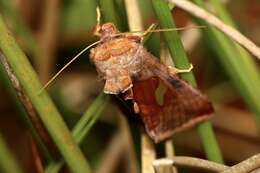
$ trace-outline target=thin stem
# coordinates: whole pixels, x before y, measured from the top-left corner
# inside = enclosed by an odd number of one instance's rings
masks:
[[[214,28],[210,26],[204,21],[200,20],[199,23],[200,24],[208,26],[208,30],[204,30],[205,38],[210,42],[211,48],[215,51],[218,56],[219,61],[227,73],[237,89],[251,111],[252,110],[255,114],[258,120],[260,120],[260,103],[258,99],[260,96],[260,92],[255,92],[260,90],[260,83],[259,72],[256,63],[247,54],[240,46],[236,45],[228,38],[222,33],[218,31]],[[203,7],[206,6],[202,0],[194,0],[197,4]]]
[[[74,127],[72,131],[72,134],[75,140],[78,144],[82,144],[81,143],[87,135],[89,131],[93,126],[109,102],[109,96],[103,93],[101,93],[89,107],[77,123]],[[64,164],[64,160],[60,160],[56,161],[53,161],[48,164],[45,170],[45,173],[58,173]]]
[[[102,13],[102,14],[106,14],[101,16],[105,22],[111,22],[120,30],[122,29],[121,22],[119,22],[119,19],[116,13],[115,7],[114,0],[100,0],[100,6]]]
[[[260,167],[260,154],[257,154],[231,167],[217,163],[202,159],[192,157],[182,156],[177,156],[170,158],[164,158],[156,160],[153,163],[154,167],[158,169],[160,166],[169,165],[174,166],[172,165],[183,167],[189,167],[193,168],[200,169],[207,171],[222,173],[248,173],[257,169]]]
[[[24,122],[30,131],[32,135],[33,139],[34,138],[41,150],[43,155],[47,162],[53,159],[45,144],[40,136],[37,131],[35,124],[32,123],[32,120],[29,115],[28,117],[28,112],[23,104],[17,94],[17,90],[15,89],[5,68],[3,62],[2,62],[0,66],[0,70],[1,80],[3,82],[8,93],[11,97],[20,114],[19,114],[21,118]],[[1,54],[0,56],[1,60],[5,60],[1,57],[4,56]]]
[[[161,42],[160,58],[162,62],[166,65],[170,66],[174,66],[174,65],[171,58],[169,51],[165,42]],[[174,147],[174,143],[173,140],[167,140],[164,145],[166,157],[168,158],[170,157],[174,157],[175,155]],[[158,172],[158,173],[166,171],[170,173],[178,173],[178,171],[176,167],[171,167],[171,169],[169,170],[167,161],[166,164],[162,170],[161,169],[162,168],[157,168],[160,169],[156,171],[156,173]]]
[[[221,172],[222,173],[245,173],[250,172],[258,168],[260,168],[260,154],[256,154],[258,155],[255,155],[246,160],[245,160],[238,164],[233,166],[229,169],[227,169]]]
[[[206,121],[201,123],[196,127],[200,136],[203,146],[207,156],[210,160],[222,163],[223,161],[221,153],[211,124],[211,123]],[[163,33],[163,35],[168,45],[171,56],[176,67],[180,69],[186,69],[190,66],[187,56],[185,52],[179,36],[177,32],[173,31],[174,32]],[[152,0],[153,6],[158,18],[161,27],[164,28],[174,28],[175,24],[168,6],[166,2],[162,0]],[[197,86],[194,76],[192,72],[189,73],[181,74],[181,77],[186,80],[190,82],[189,83],[195,87]]]
[[[39,48],[37,60],[37,69],[39,73],[39,76],[42,82],[46,82],[52,73],[54,69],[53,70],[55,60],[55,56],[57,45],[59,28],[60,4],[60,0],[48,0],[43,2],[45,7],[42,9],[45,9],[41,26],[41,33],[39,41]]]
[[[214,26],[231,38],[242,46],[244,47],[255,56],[259,59],[260,59],[260,48],[250,40],[242,34],[232,27],[229,26],[224,23],[219,19],[213,15],[201,8],[186,0],[167,0],[172,3],[173,3],[180,8],[181,8],[196,16],[206,21],[210,24]]]
[[[173,161],[169,159],[160,159],[153,162],[153,168],[154,166],[155,173],[173,173]]]
[[[259,74],[259,70],[257,65],[253,60],[253,59],[246,50],[236,43],[234,41],[235,48],[237,49],[236,51],[239,55],[239,59],[242,59],[239,61],[245,61],[241,63],[244,64],[243,68],[246,69],[247,73],[246,71],[247,76],[250,76],[250,80],[246,80],[248,81],[246,85],[248,85],[247,88],[247,89],[252,88],[250,94],[251,92],[251,96],[244,97],[245,99],[246,100],[253,100],[253,96],[256,95],[257,95],[255,98],[260,96],[258,93],[254,93],[253,91],[259,90],[260,82]],[[211,2],[217,13],[224,22],[232,26],[237,28],[236,24],[225,8],[223,4],[218,0],[213,0],[209,1]],[[249,102],[250,102],[251,107],[252,111],[256,112],[256,115],[259,115],[259,102],[255,102],[256,100],[254,102],[250,101],[246,101]],[[241,89],[244,90],[246,89]]]
[[[0,47],[6,57],[7,62],[9,63],[21,84],[26,94],[32,102],[39,115],[40,118],[55,143],[61,154],[63,156],[71,170],[76,173],[85,173],[90,172],[90,168],[83,154],[78,147],[74,141],[64,121],[46,92],[42,92],[39,96],[38,92],[42,87],[38,79],[36,74],[31,65],[11,34],[6,27],[2,18],[0,15]]]
[[[153,165],[157,165],[159,167],[160,164],[166,162],[170,162],[171,160],[172,165],[179,167],[187,167],[199,169],[214,172],[220,172],[225,170],[229,170],[229,167],[221,164],[206,160],[192,157],[182,156],[176,156],[172,158],[165,158],[159,159],[153,162]]]
[[[154,147],[152,142],[150,138],[143,132],[141,134],[141,159],[142,165],[141,172],[144,173],[151,173],[153,170],[151,163],[155,158],[156,156]],[[138,1],[136,0],[125,0],[126,10],[127,11],[128,23],[131,32],[132,31],[139,30],[143,30],[143,25],[142,23],[140,11],[138,5]]]
[[[141,155],[142,167],[141,172],[144,173],[151,173],[153,171],[152,162],[156,159],[156,155],[155,150],[153,143],[150,138],[149,138],[145,132],[143,132],[141,138],[141,148],[142,157]]]
[[[106,148],[99,165],[98,164],[98,169],[94,172],[97,173],[111,173],[116,171],[115,169],[118,165],[118,164],[124,155],[124,153],[126,146],[126,141],[124,140],[122,141],[123,137],[124,139],[123,133],[124,132],[120,131],[115,134],[114,135],[108,145],[107,145],[108,147]]]
[[[16,93],[19,98],[20,101],[23,105],[27,112],[27,113],[26,117],[28,115],[36,130],[40,137],[48,147],[49,151],[54,151],[55,153],[56,148],[52,142],[51,138],[50,137],[39,118],[38,117],[37,113],[30,100],[24,92],[24,91],[19,81],[16,77],[13,71],[7,62],[5,57],[3,56],[5,55],[0,55],[0,60],[11,81]]]

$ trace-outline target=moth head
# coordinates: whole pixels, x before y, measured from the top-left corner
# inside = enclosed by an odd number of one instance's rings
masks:
[[[113,23],[106,23],[102,25],[101,28],[100,32],[101,36],[101,39],[104,40],[109,40],[114,37],[115,34],[119,33],[118,29],[116,27]]]

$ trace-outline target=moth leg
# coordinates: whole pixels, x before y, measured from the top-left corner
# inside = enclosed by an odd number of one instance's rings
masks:
[[[100,20],[101,22],[101,14],[100,9],[98,6],[96,9],[96,16],[97,16],[96,20],[96,24],[95,28],[94,35],[99,36],[101,36],[100,32],[101,28],[100,22],[101,24]]]
[[[192,63],[191,65],[190,63],[190,67],[186,69],[180,69],[170,66],[168,66],[169,71],[174,74],[181,73],[187,73],[192,71],[193,67]]]
[[[124,100],[133,100],[133,107],[134,111],[136,114],[140,112],[139,105],[138,107],[137,101],[136,103],[133,99],[133,91],[131,87],[130,89],[129,89],[124,93],[125,95],[124,96]]]
[[[154,23],[150,25],[148,29],[147,29],[140,35],[141,39],[141,43],[142,42],[144,41],[144,37],[155,27],[155,24]]]
[[[122,35],[125,37],[132,40],[138,42],[136,41],[140,42],[138,41],[142,42],[144,41],[144,37],[154,28],[155,24],[153,24],[149,26],[149,28],[140,34],[134,33],[130,33],[132,32]]]
[[[121,91],[120,90],[116,83],[116,79],[114,78],[108,78],[110,79],[106,79],[104,89],[104,93],[111,94],[117,94]]]
[[[121,75],[123,76],[118,76],[117,78],[117,82],[118,86],[120,89],[122,93],[126,92],[130,89],[131,89],[133,85],[132,82],[131,77],[128,75]]]
[[[133,92],[132,88],[128,89],[124,94],[124,100],[132,100],[133,98]]]
[[[138,104],[134,101],[133,102],[133,108],[135,113],[139,113],[140,111]]]

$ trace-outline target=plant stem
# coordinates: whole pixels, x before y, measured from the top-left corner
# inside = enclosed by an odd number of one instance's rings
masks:
[[[213,28],[203,21],[199,20],[200,24],[207,26],[208,30],[204,31],[206,37],[204,38],[208,39],[212,46],[211,46],[218,56],[219,61],[227,73],[237,89],[251,111],[252,110],[254,112],[258,121],[260,120],[260,104],[259,100],[260,96],[260,92],[256,92],[260,90],[260,83],[259,72],[256,64],[253,60],[248,54],[245,50],[236,44],[222,33]],[[195,0],[196,3],[204,8],[204,2],[201,0]],[[223,19],[233,25],[234,25],[234,22],[230,22],[228,18],[222,14]]]
[[[21,84],[25,92],[30,99],[38,113],[40,118],[45,126],[50,135],[57,146],[62,156],[63,156],[72,172],[77,173],[86,173],[90,172],[90,168],[87,162],[82,153],[74,141],[67,127],[53,103],[45,91],[43,91],[40,95],[39,92],[42,87],[38,79],[36,74],[31,65],[11,34],[6,27],[2,18],[0,15],[0,47],[6,57],[7,61],[10,65]]]
[[[116,14],[115,5],[113,0],[100,0],[100,6],[102,13],[102,14],[106,14],[101,16],[105,22],[111,22],[120,30],[122,30],[121,22],[119,22],[119,19],[117,15]]]
[[[22,93],[22,89],[20,87],[20,83],[15,79],[14,78],[14,75],[11,70],[2,54],[0,54],[0,62],[1,60],[0,67],[0,75],[3,82],[6,88],[6,89],[10,95],[18,109],[21,117],[23,121],[24,121],[31,133],[37,143],[43,154],[45,159],[48,161],[50,161],[52,157],[45,144],[43,140],[45,136],[41,136],[39,132],[39,128],[36,128],[37,125],[32,123],[33,119],[32,115],[35,116],[35,110],[33,110],[31,106],[31,102],[25,98],[28,98]],[[9,78],[13,78],[11,81]],[[21,92],[18,95],[17,92]],[[29,111],[28,107],[29,108],[31,109]],[[6,71],[10,70],[9,71],[9,72]],[[42,126],[39,127],[42,128]]]
[[[197,17],[207,22],[213,26],[214,26],[219,30],[226,34],[229,38],[231,38],[245,48],[257,58],[260,59],[260,47],[259,47],[253,42],[237,30],[221,21],[221,20],[212,14],[208,12],[202,8],[195,5],[187,0],[181,0],[183,1],[175,0],[169,0],[170,2],[175,4],[175,5]]]
[[[108,104],[110,99],[109,95],[107,95],[103,93],[101,93],[89,107],[77,123],[73,129],[72,132],[73,137],[78,144],[81,144],[84,139],[87,135],[91,128],[95,123],[100,116],[104,109],[107,105]],[[45,170],[45,173],[58,173],[64,164],[64,160],[61,160],[57,161],[53,161],[49,163]]]
[[[202,143],[208,159],[212,160],[213,161],[222,163],[223,161],[221,153],[211,124],[211,123],[206,121],[201,123],[196,127],[200,136]],[[170,53],[172,57],[174,63],[177,68],[184,69],[189,67],[189,62],[185,52],[179,36],[178,33],[173,31],[174,32],[164,32],[163,35],[169,48]],[[153,6],[161,27],[164,28],[174,28],[175,24],[168,6],[166,2],[163,0],[152,0]],[[194,76],[192,72],[189,73],[181,74],[181,77],[186,80],[192,85],[197,88],[197,85]]]

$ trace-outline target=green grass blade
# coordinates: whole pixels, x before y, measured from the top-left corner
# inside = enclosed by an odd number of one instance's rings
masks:
[[[109,103],[110,97],[109,95],[102,93],[95,99],[95,100],[87,110],[79,121],[75,126],[72,133],[73,136],[77,142],[77,143],[81,143],[91,128],[100,116],[104,109],[107,105]]]
[[[212,126],[210,122],[201,122],[197,127],[198,132],[200,136],[202,143],[208,159],[217,162],[222,163],[223,161],[222,157]],[[163,35],[167,43],[174,63],[176,67],[181,69],[188,68],[189,66],[189,62],[185,52],[179,36],[177,32],[176,31],[174,32],[164,32]],[[153,6],[161,27],[164,28],[174,28],[175,24],[168,6],[166,2],[163,0],[152,0]],[[194,76],[192,72],[189,73],[181,74],[182,78],[188,81],[195,87],[197,86]]]
[[[61,17],[61,27],[62,32],[66,33],[81,32],[85,31],[87,33],[85,34],[90,34],[92,30],[96,23],[96,10],[97,2],[99,1],[87,0],[88,1],[80,0],[75,0],[71,1],[63,1],[63,9],[60,11],[62,12]]]
[[[89,131],[93,126],[103,111],[105,107],[109,102],[109,96],[103,93],[101,93],[89,107],[80,119],[75,126],[72,131],[72,134],[77,143],[80,144],[84,139],[87,135]],[[115,6],[114,1],[110,0],[100,0],[99,2],[99,6],[101,10],[102,18],[105,22],[110,22],[114,23],[117,27],[121,28],[121,24],[115,12]],[[64,163],[63,159],[58,161],[54,161],[48,164],[48,165],[45,170],[45,173],[58,173],[59,171],[62,167]]]
[[[235,43],[235,46],[238,52],[242,58],[246,60],[245,63],[247,63],[246,67],[251,67],[247,69],[251,71],[250,74],[255,80],[253,80],[257,82],[254,84],[259,86],[259,70],[255,62],[251,60],[254,58],[243,48],[239,45],[237,43],[233,42],[234,45]],[[210,0],[211,3],[215,9],[218,16],[226,23],[236,28],[238,28],[236,24],[221,1],[217,0]]]
[[[173,31],[171,32],[162,32],[162,33],[167,44],[173,61],[176,67],[182,69],[187,69],[191,66],[189,62],[183,46],[181,42],[180,37],[177,31]],[[174,21],[171,16],[171,12],[170,11],[167,3],[160,0],[158,1],[152,0],[153,6],[158,19],[159,23],[162,28],[174,28],[176,27]],[[192,73],[184,73],[180,75],[182,76],[182,78],[188,81],[194,86],[196,87],[196,82],[194,77]]]
[[[26,49],[28,49],[30,54],[34,56],[35,58],[38,50],[38,49],[35,38],[34,39],[33,35],[30,30],[26,25],[23,20],[14,7],[13,1],[1,0],[0,1],[0,8],[3,14],[14,23],[15,27],[15,29],[14,27],[16,33],[26,39],[25,39]],[[19,114],[30,131],[33,137],[36,141],[38,145],[46,160],[51,160],[51,155],[43,142],[41,138],[37,133],[37,131],[31,121],[24,107],[17,96],[15,91],[10,80],[7,76],[6,71],[5,73],[4,67],[0,66],[1,76],[3,80],[4,84],[13,100],[20,113],[21,114]]]
[[[39,93],[42,87],[38,79],[36,74],[31,65],[22,51],[17,44],[15,40],[7,29],[5,23],[0,15],[0,47],[6,57],[8,62],[16,75],[22,86],[25,92],[31,100],[41,119],[47,130],[55,143],[61,154],[63,156],[72,172],[77,173],[86,173],[90,172],[90,168],[87,162],[79,148],[74,141],[67,127],[53,103],[45,91],[40,94]]]
[[[240,94],[249,108],[251,110],[255,113],[257,120],[260,120],[260,104],[259,100],[260,96],[260,81],[259,72],[256,64],[252,58],[248,54],[245,50],[236,44],[222,33],[216,30],[215,28],[211,27],[205,22],[200,20],[200,24],[208,26],[209,30],[205,31],[205,39],[208,39],[217,55],[219,61],[227,73]],[[194,0],[197,4],[203,7],[205,5],[202,0]],[[230,19],[224,17],[226,16],[222,14],[221,16],[226,22],[230,22],[230,24],[234,25],[234,23],[229,21]]]
[[[4,140],[1,134],[0,135],[0,167],[0,172],[3,173],[23,173],[23,172],[15,159],[13,155],[9,150],[7,145]]]
[[[89,131],[93,126],[97,120],[100,116],[104,109],[107,105],[108,104],[110,99],[109,95],[107,95],[103,93],[101,93],[89,107],[87,110],[80,119],[75,126],[72,131],[72,134],[75,140],[79,145],[87,135]],[[63,159],[58,161],[53,161],[50,163],[48,165],[45,170],[45,173],[58,173],[58,172],[62,167],[64,163]]]
[[[116,14],[115,5],[113,0],[100,0],[99,3],[101,9],[101,13],[106,15],[102,15],[102,19],[106,22],[111,22],[116,25],[116,27],[120,30],[122,30],[121,22],[119,22],[119,19],[117,15]]]

